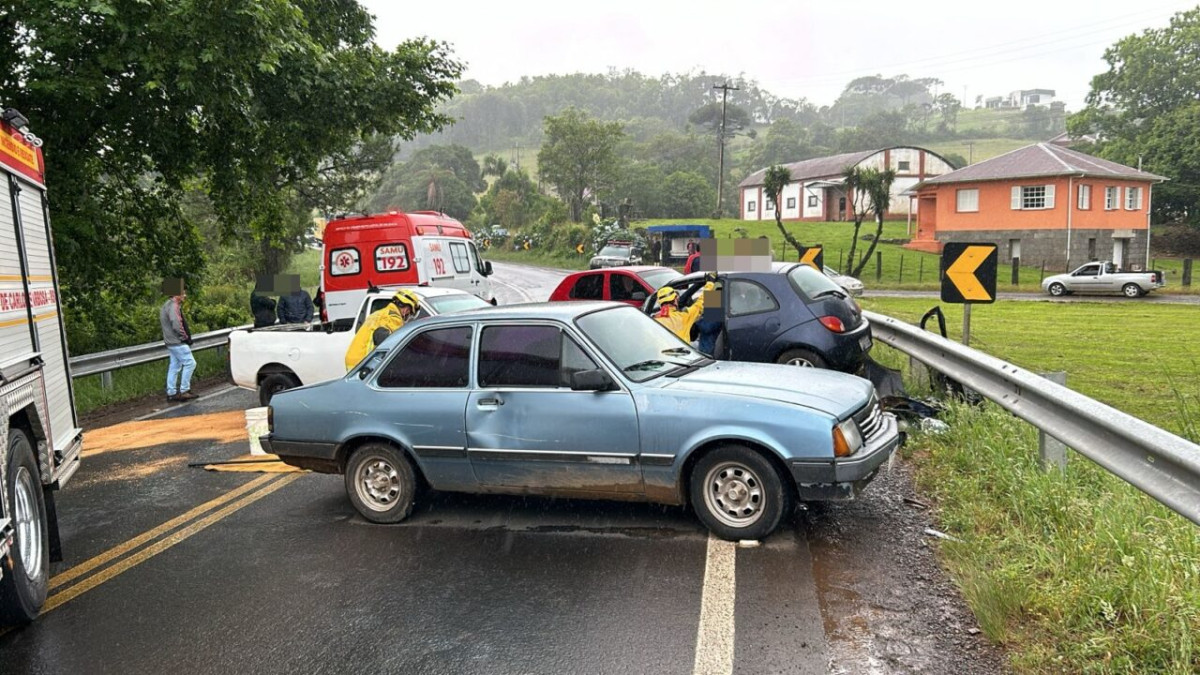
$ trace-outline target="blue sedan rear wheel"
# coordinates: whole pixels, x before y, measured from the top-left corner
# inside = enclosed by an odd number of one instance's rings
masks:
[[[402,521],[410,514],[414,500],[416,484],[413,468],[405,455],[396,447],[383,443],[368,443],[355,450],[347,463],[345,477],[347,493],[356,510],[370,522],[389,524]]]
[[[729,445],[712,450],[699,460],[692,473],[690,489],[692,505],[698,517],[716,536],[726,540],[760,539],[771,533],[777,526],[786,510],[789,500],[776,468],[759,452],[740,445]]]

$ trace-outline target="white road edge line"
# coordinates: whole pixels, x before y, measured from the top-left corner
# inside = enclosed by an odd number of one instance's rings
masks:
[[[169,405],[169,406],[135,418],[131,421],[142,421],[154,417],[179,409],[182,406],[176,405]],[[235,385],[229,385],[227,387],[200,397],[191,402],[192,403],[203,401],[225,394],[240,388]]]
[[[708,540],[705,573],[693,671],[694,675],[730,675],[733,671],[735,638],[736,556],[736,543],[722,540],[711,534]]]

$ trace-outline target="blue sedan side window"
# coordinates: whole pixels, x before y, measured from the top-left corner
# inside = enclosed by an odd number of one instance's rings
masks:
[[[558,387],[569,386],[571,372],[596,368],[595,363],[569,338],[565,338],[557,326],[492,326],[484,329],[481,337],[478,374],[480,387]]]
[[[454,327],[426,331],[413,338],[388,364],[379,376],[378,385],[385,388],[462,388],[467,386],[469,377],[469,359],[472,329],[468,327]]]

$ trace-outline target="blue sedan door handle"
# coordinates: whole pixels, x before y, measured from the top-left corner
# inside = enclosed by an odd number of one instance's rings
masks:
[[[503,405],[503,400],[498,397],[493,397],[491,398],[487,398],[479,399],[477,403],[479,407],[497,407]]]

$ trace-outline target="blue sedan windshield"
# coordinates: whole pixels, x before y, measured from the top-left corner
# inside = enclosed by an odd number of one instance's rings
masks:
[[[669,331],[636,308],[627,306],[597,311],[578,318],[575,323],[621,371],[627,377],[636,382],[642,382],[680,367],[691,365],[706,359],[704,355],[692,349]]]

